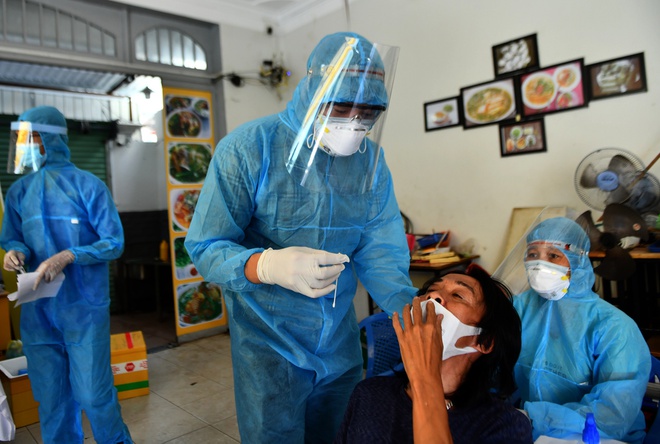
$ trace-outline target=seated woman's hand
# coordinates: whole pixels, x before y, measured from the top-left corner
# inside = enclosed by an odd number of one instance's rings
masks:
[[[423,321],[421,305],[422,298],[415,297],[412,303],[412,317],[409,303],[404,306],[402,315],[404,324],[402,329],[398,314],[394,313],[393,324],[400,346],[402,359],[410,382],[412,391],[411,396],[414,396],[417,390],[424,390],[424,386],[432,385],[436,389],[442,389],[442,359],[443,349],[441,324],[443,316],[430,314]],[[416,322],[412,321],[413,316]]]

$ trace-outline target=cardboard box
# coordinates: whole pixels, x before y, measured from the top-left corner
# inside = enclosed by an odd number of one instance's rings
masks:
[[[149,394],[148,368],[145,342],[141,331],[137,331],[111,335],[111,365],[114,377],[114,384],[118,392],[118,397],[120,400]]]
[[[25,356],[0,361],[0,378],[2,382],[3,389],[6,395],[15,426],[18,428],[39,422],[38,403],[34,400],[30,382],[27,374],[22,374],[21,370],[27,370],[27,360]]]

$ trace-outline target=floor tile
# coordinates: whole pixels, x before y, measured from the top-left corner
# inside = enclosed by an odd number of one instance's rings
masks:
[[[139,444],[233,444],[240,443],[234,399],[230,338],[226,333],[181,344],[176,343],[173,323],[166,325],[158,320],[154,315],[137,313],[112,318],[112,334],[141,330],[147,343],[150,394],[120,401],[123,418],[135,442]],[[39,423],[17,429],[15,444],[42,444]],[[83,413],[83,431],[86,444],[96,444],[88,419]]]
[[[195,431],[167,442],[167,444],[235,444],[239,442],[216,429],[212,427],[206,427]]]
[[[202,398],[187,404],[180,404],[181,408],[207,423],[212,424],[236,415],[236,410],[234,400],[234,394],[233,389],[229,388],[224,391],[208,397]]]
[[[236,416],[232,416],[212,425],[214,427],[224,433],[236,440],[240,442],[240,437],[238,425]]]

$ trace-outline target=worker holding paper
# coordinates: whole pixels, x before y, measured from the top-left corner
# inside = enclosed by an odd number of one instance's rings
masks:
[[[55,107],[41,106],[26,111],[11,126],[9,172],[26,175],[17,180],[8,190],[0,240],[0,246],[7,251],[3,265],[6,270],[15,271],[22,267],[36,274],[32,287],[37,289],[45,283],[54,283],[66,275],[55,297],[44,297],[22,305],[20,325],[24,351],[28,362],[28,372],[35,400],[39,402],[39,414],[43,441],[49,443],[74,443],[83,441],[81,414],[83,409],[91,424],[96,443],[133,443],[129,432],[122,419],[110,364],[110,331],[108,262],[121,256],[124,245],[123,229],[113,199],[104,183],[91,173],[79,169],[70,161],[66,119]]]

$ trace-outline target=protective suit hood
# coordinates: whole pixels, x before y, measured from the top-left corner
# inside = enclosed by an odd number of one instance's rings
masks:
[[[53,134],[42,131],[38,131],[47,155],[46,161],[44,167],[66,163],[70,163],[70,151],[68,147],[68,136],[59,134]],[[66,120],[64,116],[58,109],[48,106],[39,106],[26,111],[19,116],[18,121],[24,121],[67,128]]]
[[[346,42],[346,38],[354,38],[358,40],[354,50],[360,54],[360,60],[352,60],[350,65],[360,67],[369,66],[379,68],[384,71],[384,66],[376,51],[372,51],[373,45],[365,38],[359,34],[347,32],[341,32],[325,36],[311,53],[308,59],[306,76],[302,78],[295,90],[291,101],[287,104],[287,108],[280,113],[282,120],[295,132],[299,131],[316,92],[323,78],[324,68],[332,62],[334,56]],[[356,97],[360,97],[360,103],[387,108],[388,96],[384,81],[375,79],[367,83],[360,81],[360,77],[355,77],[354,81],[344,81],[341,89],[335,98],[336,101],[354,101]],[[368,59],[372,55],[376,60]]]
[[[592,265],[589,259],[590,242],[587,234],[578,224],[570,219],[562,217],[557,217],[542,221],[528,234],[526,239],[528,244],[536,241],[559,242],[567,246],[561,250],[568,259],[570,264],[570,285],[565,298],[594,297],[592,290],[595,279]]]

